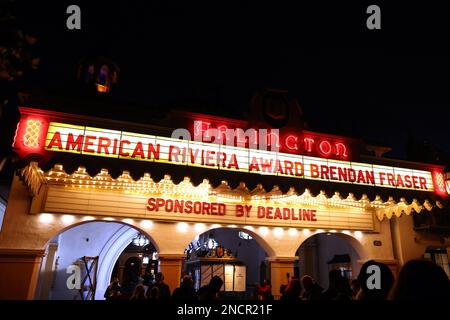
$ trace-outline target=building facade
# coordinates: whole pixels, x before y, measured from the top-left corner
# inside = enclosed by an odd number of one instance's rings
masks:
[[[371,259],[385,263],[396,273],[407,260],[426,256],[434,259],[436,250],[441,263],[448,273],[448,236],[444,227],[448,221],[448,207],[443,166],[383,158],[385,148],[365,144],[363,140],[307,131],[297,122],[299,115],[287,116],[282,110],[260,103],[247,121],[183,112],[171,112],[162,120],[148,120],[146,125],[26,107],[22,108],[13,146],[22,162],[13,179],[0,234],[0,299],[85,299],[89,294],[100,300],[110,282],[114,266],[121,253],[139,233],[146,236],[157,251],[158,266],[171,290],[179,286],[189,245],[201,235],[225,229],[246,232],[262,250],[256,264],[247,263],[247,275],[258,267],[260,260],[266,267],[264,277],[270,279],[275,297],[280,297],[280,286],[287,283],[288,277],[312,274],[326,283],[326,266],[338,254],[348,255],[351,277],[356,277],[361,264]],[[73,264],[83,267],[84,274],[95,274],[94,280],[82,279],[82,289],[71,288],[67,281]],[[236,244],[230,236],[222,240],[229,248]]]

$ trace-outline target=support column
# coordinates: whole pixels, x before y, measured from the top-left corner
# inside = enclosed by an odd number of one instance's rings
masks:
[[[43,265],[40,272],[40,276],[38,290],[36,294],[36,298],[40,300],[48,300],[50,296],[50,292],[53,280],[54,274],[56,254],[58,247],[58,243],[50,243],[46,252],[46,256],[43,260]]]
[[[8,249],[0,249],[0,300],[30,300],[34,298],[35,291],[39,274],[40,266],[42,258],[45,254],[44,250],[9,249]]]
[[[182,270],[182,266],[185,256],[184,254],[158,254],[159,264],[159,271],[163,273],[165,283],[169,286],[171,293],[176,288],[180,286],[181,274]]]
[[[272,294],[276,300],[280,299],[281,295],[280,290],[280,286],[284,284],[284,285],[288,285],[288,280],[287,276],[288,272],[292,278],[294,274],[294,263],[299,257],[270,257],[266,259],[270,262],[271,278]]]

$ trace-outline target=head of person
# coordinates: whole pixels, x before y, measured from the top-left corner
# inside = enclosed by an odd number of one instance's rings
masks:
[[[394,277],[389,267],[383,263],[377,262],[373,260],[369,260],[362,265],[359,275],[357,279],[362,292],[361,298],[365,300],[385,300],[387,297],[393,285],[394,281]],[[379,273],[379,279],[376,278],[376,273]]]
[[[300,281],[301,280],[295,279],[297,278],[292,278],[288,285],[287,289],[286,290],[286,294],[288,294],[294,296],[300,296],[300,295],[302,288]]]
[[[158,272],[155,277],[156,282],[160,282],[164,281],[164,276],[162,272]]]
[[[312,277],[308,275],[306,275],[301,278],[301,283],[304,289],[308,291],[309,290],[311,290],[314,286],[314,281]]]
[[[210,287],[214,293],[218,293],[220,291],[223,284],[223,280],[218,276],[213,276],[210,281],[209,285]]]
[[[390,299],[395,300],[439,300],[448,299],[450,292],[450,281],[444,270],[434,262],[427,260],[410,260],[401,269],[396,282],[389,296]]]
[[[145,287],[141,284],[140,284],[136,286],[133,293],[133,296],[137,297],[140,296],[144,295],[145,291]]]
[[[158,287],[155,286],[150,289],[149,295],[149,299],[158,299],[159,297],[160,292]]]
[[[341,271],[337,269],[332,269],[334,270],[329,271],[329,285],[331,288],[335,288],[342,277]]]
[[[336,287],[335,287],[338,292],[345,295],[350,296],[352,295],[352,291],[350,285],[349,279],[343,276],[341,276],[337,279],[336,283]]]
[[[193,286],[193,280],[191,276],[187,275],[185,275],[182,280],[182,285],[183,287],[192,288]]]

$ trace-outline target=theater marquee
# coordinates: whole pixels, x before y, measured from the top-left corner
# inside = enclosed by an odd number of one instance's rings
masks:
[[[80,214],[112,217],[117,216],[165,221],[175,221],[198,222],[216,224],[285,227],[321,229],[374,231],[374,219],[373,212],[362,207],[344,208],[305,204],[299,204],[274,200],[239,200],[225,199],[218,195],[213,194],[200,198],[168,196],[160,194],[148,195],[121,193],[104,190],[96,192],[88,189],[49,184],[41,212],[47,212],[67,214]]]
[[[329,181],[383,187],[417,190],[433,192],[434,188],[432,173],[427,171],[400,168],[313,157],[222,145],[126,132],[51,122],[46,133],[45,150],[55,152],[65,152],[104,157],[154,162],[160,162],[173,164],[250,173],[301,178],[315,180]]]
[[[47,121],[41,117],[35,117],[27,114],[19,123],[14,143],[14,148],[23,154],[34,153],[47,153],[60,152],[112,158],[164,163],[257,174],[363,185],[378,187],[416,190],[428,192],[444,193],[441,185],[442,173],[438,172],[378,165],[321,157],[317,157],[281,152],[267,151],[251,148],[247,148],[197,141],[175,139],[166,137],[75,125],[64,123]],[[342,153],[346,146],[339,144],[342,148],[336,150]]]

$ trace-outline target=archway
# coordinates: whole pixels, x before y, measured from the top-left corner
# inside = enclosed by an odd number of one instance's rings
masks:
[[[318,284],[324,289],[328,287],[328,274],[330,270],[335,269],[341,270],[341,274],[349,279],[355,279],[359,273],[361,262],[367,258],[365,249],[357,238],[362,235],[356,231],[357,236],[353,236],[350,232],[318,232],[306,238],[302,243],[296,253],[299,259],[294,269],[294,276],[300,278],[305,275],[308,275],[315,279]]]
[[[75,300],[82,299],[77,289],[69,289],[66,282],[69,276],[67,272],[67,268],[72,265],[83,266],[82,257],[98,257],[98,262],[97,266],[95,299],[99,300],[104,299],[104,293],[111,280],[113,269],[119,257],[124,250],[138,234],[142,234],[151,241],[157,250],[158,246],[148,234],[134,226],[126,223],[117,221],[92,220],[75,224],[68,226],[56,234],[47,244],[46,248],[47,254],[42,263],[35,297],[38,299],[55,299],[59,300],[64,299]]]
[[[256,233],[249,229],[241,228],[220,227],[208,230],[200,234],[190,243],[186,249],[186,259],[183,266],[183,273],[193,276],[195,290],[208,283],[212,276],[216,275],[221,277],[224,281],[222,288],[223,294],[231,298],[252,299],[256,297],[256,283],[261,283],[265,280],[270,280],[270,266],[266,258],[273,255],[273,251],[266,241]]]

